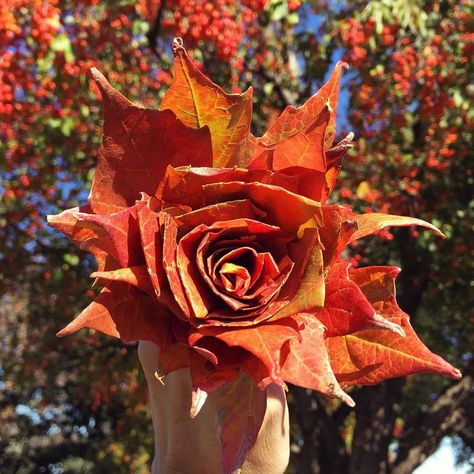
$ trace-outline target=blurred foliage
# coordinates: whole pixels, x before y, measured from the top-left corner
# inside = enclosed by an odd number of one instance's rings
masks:
[[[468,244],[472,223],[472,190],[473,54],[473,10],[467,1],[372,0],[368,2],[221,0],[210,2],[199,0],[81,1],[0,0],[0,284],[2,299],[0,314],[0,472],[28,472],[147,472],[152,451],[152,432],[143,377],[138,366],[135,348],[91,333],[60,340],[54,336],[94,295],[87,278],[94,266],[90,259],[45,226],[45,214],[85,203],[101,135],[100,100],[87,75],[89,67],[96,66],[127,96],[146,106],[157,106],[170,80],[170,43],[173,35],[182,35],[194,58],[214,80],[235,91],[254,86],[254,131],[263,130],[285,105],[301,103],[318,88],[331,66],[341,57],[352,65],[345,77],[340,109],[341,137],[348,129],[355,131],[357,145],[345,164],[338,191],[339,199],[360,208],[417,216],[439,225],[449,238],[441,240],[415,230],[379,234],[384,243],[367,241],[354,248],[353,264],[399,264],[404,268],[398,293],[405,308],[414,316],[413,323],[428,345],[467,373],[472,372],[472,261]],[[296,393],[289,397],[301,405],[294,415],[293,472],[331,472],[321,459],[304,459],[305,447],[318,453],[325,433],[304,425],[309,418],[330,417],[345,446],[340,459],[355,450],[356,415],[341,412],[337,405],[309,395],[304,400]],[[397,447],[409,422],[427,410],[449,382],[438,377],[412,377],[403,384],[402,410],[390,426],[393,432],[384,452],[390,466],[395,466]],[[456,431],[458,443],[472,444],[472,418],[470,423]],[[465,417],[472,417],[472,409],[463,412]]]

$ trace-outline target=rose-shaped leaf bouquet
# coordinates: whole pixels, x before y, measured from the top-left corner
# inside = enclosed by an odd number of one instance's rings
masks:
[[[400,270],[394,266],[354,268],[342,257],[345,247],[388,226],[424,226],[443,236],[433,225],[414,218],[374,213],[358,215],[347,208],[325,202],[334,186],[344,153],[351,147],[352,134],[333,146],[340,74],[346,64],[338,62],[327,83],[300,108],[288,107],[261,138],[251,135],[252,89],[242,94],[228,94],[202,74],[189,59],[179,38],[172,45],[175,58],[173,82],[162,101],[161,110],[149,110],[131,103],[94,68],[91,74],[103,96],[104,134],[88,204],[48,218],[49,223],[95,257],[99,269],[91,275],[103,289],[94,301],[58,335],[63,336],[86,327],[129,341],[150,340],[161,348],[156,370],[163,376],[189,366],[193,385],[191,416],[197,415],[208,394],[216,390],[220,396],[219,415],[223,473],[237,469],[256,438],[265,410],[265,386],[289,383],[316,390],[328,397],[335,397],[352,406],[354,402],[342,387],[358,384],[375,384],[387,378],[422,372],[440,373],[458,379],[460,372],[426,348],[417,337],[395,299],[395,280]],[[246,410],[252,415],[240,422],[232,415]]]

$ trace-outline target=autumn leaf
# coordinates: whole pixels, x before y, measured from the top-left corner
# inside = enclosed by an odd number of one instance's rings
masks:
[[[211,363],[210,365],[208,358],[202,356],[202,350],[191,350],[189,357],[189,362],[192,386],[193,387],[190,414],[191,418],[195,418],[199,413],[209,395],[217,390],[224,385],[231,382],[239,375],[240,371],[239,367],[234,367],[227,369],[221,368],[218,371]]]
[[[351,397],[344,392],[337,381],[331,368],[330,361],[324,342],[325,327],[314,315],[310,314],[300,313],[298,318],[304,325],[304,329],[300,331],[302,341],[294,340],[290,342],[288,354],[282,368],[282,378],[287,382],[313,389],[318,391],[330,398],[337,398],[351,406],[355,405]]]
[[[109,254],[116,262],[118,267],[125,267],[138,265],[143,263],[143,253],[139,245],[140,239],[138,221],[138,210],[144,205],[144,201],[138,201],[135,205],[121,210],[112,214],[105,215],[85,213],[77,213],[75,217],[82,227],[89,228],[101,237],[97,244],[108,250]]]
[[[199,129],[205,126],[209,127],[212,139],[213,158],[211,166],[218,168],[232,166],[237,164],[236,156],[240,146],[250,132],[250,126],[252,114],[252,87],[242,94],[229,94],[211,81],[195,66],[189,58],[179,39],[175,39],[173,45],[174,61],[174,79],[163,100],[161,106],[161,111],[170,110],[188,127],[195,129]],[[193,166],[199,166],[194,159]]]
[[[148,275],[158,297],[163,293],[165,284],[165,278],[161,263],[162,259],[162,250],[159,217],[158,213],[148,206],[142,206],[138,211],[139,231]]]
[[[93,255],[100,271],[107,269],[113,269],[117,268],[117,264],[116,259],[112,256],[115,252],[113,245],[108,236],[103,233],[100,228],[92,228],[78,218],[82,214],[90,213],[91,210],[89,206],[83,206],[66,210],[57,215],[51,215],[47,216],[48,224],[52,227],[64,234],[81,249],[90,253]]]
[[[325,139],[326,129],[328,125],[330,114],[328,105],[326,105],[316,117],[314,123],[308,124],[307,128],[287,137],[277,144],[273,152],[273,169],[277,170],[297,166],[308,167],[320,172],[325,172],[327,167],[325,155]],[[296,127],[292,124],[287,127],[293,131]],[[298,120],[295,116],[292,120]],[[287,125],[283,123],[282,127]],[[263,136],[262,143],[265,138]]]
[[[263,323],[255,327],[243,328],[229,328],[211,327],[201,329],[190,334],[189,342],[193,345],[203,337],[210,336],[214,337],[224,342],[231,347],[237,346],[243,348],[262,361],[268,371],[268,377],[273,381],[282,384],[280,362],[281,352],[288,340],[295,338],[298,339],[299,335],[295,325],[295,320],[290,320],[281,320],[275,323]]]
[[[160,189],[159,197],[166,202],[170,202],[189,206],[194,209],[203,206],[205,199],[205,185],[217,183],[237,182],[252,183],[258,183],[276,186],[297,194],[303,194],[299,192],[300,184],[300,176],[277,172],[275,173],[268,170],[250,170],[243,168],[214,168],[192,167],[173,167],[169,166]]]
[[[272,149],[272,169],[276,170],[295,166],[299,166],[322,172],[327,171],[326,151],[331,147],[335,134],[335,113],[337,106],[340,77],[342,69],[348,66],[342,62],[338,62],[329,79],[319,91],[299,108],[288,106],[266,133],[258,141],[258,146],[256,154],[260,155],[265,149]]]
[[[151,297],[155,296],[154,288],[150,281],[148,269],[145,265],[136,265],[138,266],[126,267],[111,271],[93,272],[91,275],[92,278],[97,278],[106,282],[111,281],[117,281],[130,284],[148,293]]]
[[[133,104],[109,84],[105,78],[97,69],[93,68],[91,74],[101,92],[103,100],[104,134],[102,146],[99,151],[98,162],[92,185],[89,202],[93,211],[99,215],[118,211],[125,207],[132,205],[142,191],[152,196],[156,193],[168,165],[179,166],[183,165],[212,166],[212,149],[208,127],[192,129],[184,125],[171,110],[159,111],[146,109]],[[190,148],[189,143],[194,143]]]
[[[108,284],[91,304],[65,328],[58,332],[58,336],[65,336],[83,328],[90,328],[111,336],[119,337],[125,342],[130,342],[138,340],[148,340],[154,342],[160,347],[166,347],[169,341],[168,337],[169,313],[152,298],[141,291],[131,289],[130,285],[119,282],[113,282]]]
[[[221,201],[228,201],[242,198],[248,196],[257,207],[267,213],[269,220],[285,230],[297,233],[304,226],[310,225],[316,228],[321,222],[321,207],[319,203],[290,192],[280,187],[267,184],[257,183],[227,182],[225,183],[218,183],[208,184],[204,186],[206,204],[214,204]],[[286,209],[292,209],[293,213],[288,213]]]
[[[283,318],[293,314],[302,313],[320,308],[324,305],[325,290],[323,270],[323,257],[321,248],[318,242],[312,249],[303,276],[295,293],[292,297],[288,305],[283,308],[277,313],[276,317]]]
[[[219,427],[218,433],[222,450],[222,473],[231,474],[241,467],[249,450],[253,447],[264,418],[266,407],[266,393],[255,386],[246,374],[242,374],[229,383],[220,388],[217,394],[217,412]]]
[[[349,242],[352,235],[358,230],[357,217],[351,210],[337,205],[323,206],[323,219],[324,225],[318,229],[319,235],[323,250],[324,268],[329,268],[337,261]]]
[[[343,336],[327,337],[326,343],[333,370],[342,386],[347,386],[359,384],[368,385],[376,384],[388,378],[423,372],[442,374],[455,378],[460,378],[460,372],[440,357],[429,351],[416,335],[410,324],[408,315],[399,308],[395,298],[395,279],[400,270],[395,267],[367,267],[351,271],[351,278],[359,287],[377,312],[390,321],[400,325],[406,333],[405,337],[384,330],[366,330]]]
[[[340,262],[333,265],[326,279],[326,293],[324,306],[314,314],[326,328],[326,336],[330,337],[351,334],[363,329],[386,329],[395,333],[403,337],[405,336],[403,329],[397,324],[384,318],[381,314],[377,312],[356,283],[350,279],[349,274],[350,263],[345,262]]]
[[[421,226],[433,230],[438,235],[444,238],[444,234],[437,228],[433,225],[420,219],[404,216],[399,216],[380,213],[370,213],[366,214],[358,215],[355,216],[358,227],[357,231],[354,232],[349,240],[350,243],[364,237],[375,233],[389,226]]]

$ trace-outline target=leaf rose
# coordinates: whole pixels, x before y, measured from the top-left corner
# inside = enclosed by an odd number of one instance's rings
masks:
[[[293,383],[354,404],[342,386],[377,383],[387,378],[425,371],[460,377],[458,371],[423,345],[411,328],[408,316],[399,309],[395,296],[395,279],[400,269],[393,267],[368,267],[354,270],[342,257],[345,247],[388,226],[420,225],[443,234],[430,224],[414,218],[374,213],[356,215],[351,209],[327,203],[346,151],[351,147],[352,133],[333,147],[339,82],[344,63],[338,63],[327,83],[300,108],[288,107],[261,138],[251,135],[252,89],[242,94],[228,94],[203,75],[190,61],[180,40],[174,40],[174,79],[158,111],[136,106],[115,90],[95,68],[91,74],[103,96],[104,134],[88,204],[50,217],[49,223],[95,257],[99,268],[92,275],[103,289],[94,301],[59,334],[64,336],[86,326],[127,341],[150,340],[160,346],[159,370],[162,376],[185,366],[190,368],[194,391],[191,412],[195,417],[208,394],[225,385],[234,397],[241,396],[229,384],[245,371],[261,389],[272,383]],[[263,392],[256,390],[247,396],[254,422],[242,428],[241,439],[255,439],[264,414]],[[232,472],[243,458],[233,444],[223,442],[224,472]],[[232,419],[223,413],[223,437]],[[228,398],[221,408],[226,414],[233,408]],[[241,443],[241,451],[250,448],[252,443]]]

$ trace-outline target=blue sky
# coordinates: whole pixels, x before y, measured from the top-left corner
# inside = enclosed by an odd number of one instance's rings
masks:
[[[454,453],[449,439],[445,439],[441,444],[438,450],[423,463],[420,467],[415,470],[412,474],[470,474],[473,472],[467,467],[456,467]]]

